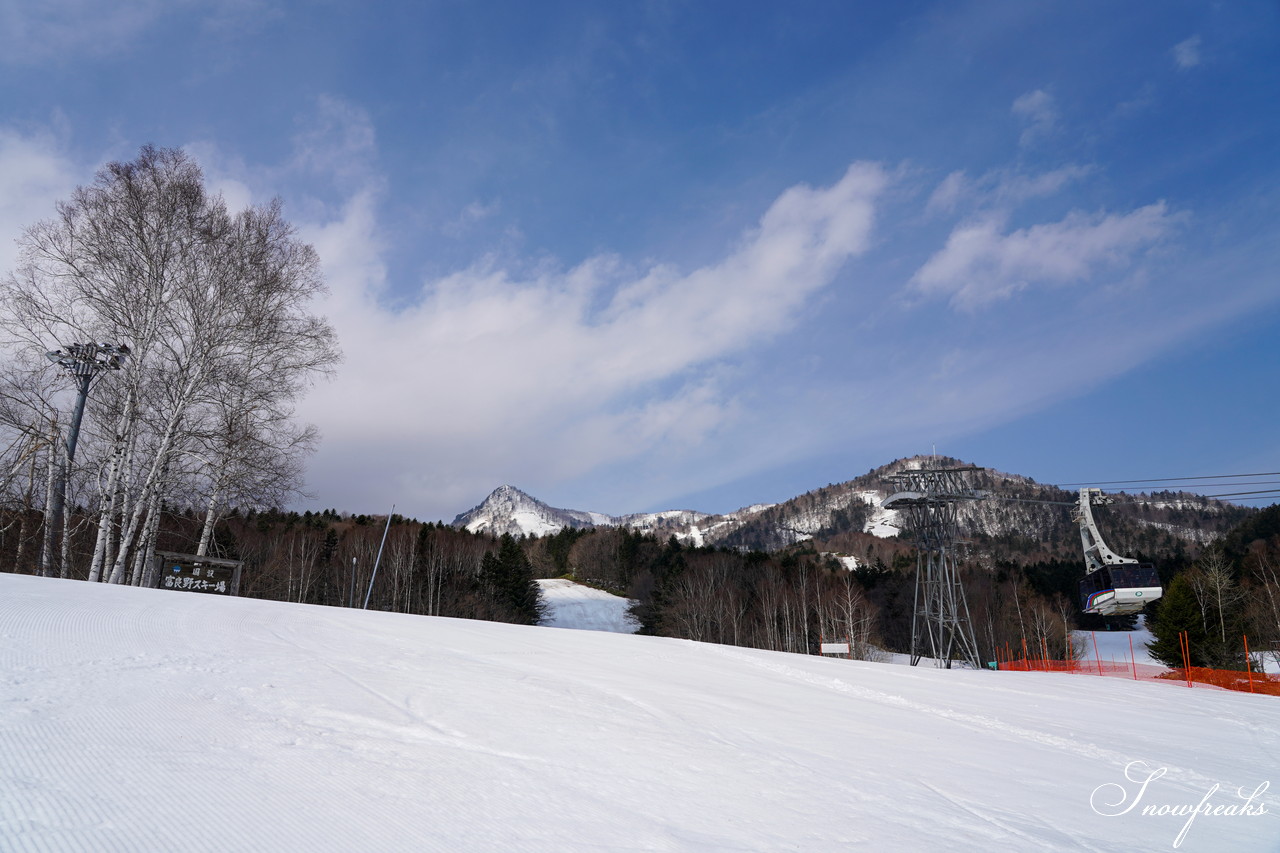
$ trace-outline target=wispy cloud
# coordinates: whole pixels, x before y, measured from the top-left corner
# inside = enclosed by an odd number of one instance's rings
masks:
[[[1168,235],[1181,216],[1170,212],[1163,201],[1124,214],[1087,214],[1076,211],[1057,222],[1037,225],[1005,233],[1003,216],[990,216],[962,224],[952,231],[945,246],[925,263],[910,280],[913,288],[922,294],[948,296],[954,308],[969,310],[1007,297],[1020,290],[1037,285],[1057,285],[1084,280],[1104,268],[1124,267],[1137,253]]]
[[[971,178],[963,170],[952,172],[935,188],[926,205],[926,212],[932,214],[949,214],[965,208],[993,210],[1007,210],[1031,199],[1055,195],[1068,184],[1089,175],[1093,170],[1090,166],[1070,164],[1053,170],[1032,174],[1007,168],[991,170],[976,178]]]
[[[474,200],[466,205],[459,213],[456,218],[440,227],[441,232],[447,236],[459,239],[466,235],[478,223],[497,215],[501,210],[501,204],[499,200],[495,200],[486,204],[478,200]]]
[[[1053,96],[1041,89],[1037,89],[1015,99],[1012,106],[1012,112],[1025,120],[1027,124],[1020,137],[1020,144],[1025,147],[1050,134],[1056,126],[1058,115]]]
[[[376,135],[373,123],[365,111],[345,100],[326,94],[317,97],[315,110],[302,121],[300,129],[294,138],[293,167],[323,177],[341,187],[356,186],[371,181],[377,153]]]
[[[0,5],[0,62],[27,64],[51,61],[63,63],[114,54],[126,49],[163,18],[193,10],[203,14],[206,28],[227,29],[236,21],[241,28],[271,16],[260,0],[115,0],[108,2],[93,0],[43,0],[36,2],[15,1]]]
[[[1175,45],[1172,50],[1175,63],[1180,70],[1187,70],[1193,68],[1201,64],[1201,39],[1200,35],[1195,35]]]

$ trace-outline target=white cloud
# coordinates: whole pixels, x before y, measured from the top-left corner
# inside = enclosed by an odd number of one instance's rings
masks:
[[[308,117],[299,133],[293,138],[294,148],[292,168],[324,176],[342,186],[357,185],[371,181],[370,170],[376,157],[376,136],[373,124],[366,111],[340,98],[322,93],[316,100],[316,111]]]
[[[570,269],[543,269],[529,274],[487,261],[424,285],[415,304],[392,311],[379,302],[386,276],[372,195],[357,196],[331,222],[303,227],[303,236],[318,247],[332,292],[324,311],[338,329],[346,357],[338,380],[318,387],[304,404],[304,415],[324,428],[325,441],[312,474],[325,493],[338,493],[343,459],[358,452],[371,468],[369,480],[391,481],[386,488],[463,507],[500,482],[530,478],[558,480],[643,453],[688,452],[720,427],[736,408],[716,378],[716,363],[790,328],[808,298],[829,283],[846,260],[868,248],[877,198],[889,180],[878,166],[856,163],[833,186],[788,188],[721,261],[685,273],[664,265],[634,270],[614,256],[595,256]]]
[[[1086,176],[1093,171],[1092,167],[1070,164],[1061,168],[1037,174],[1029,174],[1005,168],[992,170],[975,179],[970,177],[963,171],[952,172],[935,188],[926,205],[926,212],[932,214],[951,213],[963,207],[1002,210],[1014,207],[1030,199],[1054,195],[1071,182]]]
[[[992,215],[955,227],[943,249],[931,257],[912,277],[911,286],[920,293],[949,296],[953,306],[968,310],[1009,296],[1016,291],[1038,284],[1061,284],[1084,280],[1102,269],[1124,266],[1140,251],[1166,236],[1179,218],[1162,201],[1122,215],[1072,213],[1059,222],[1037,225],[1003,234],[1004,218]]]
[[[142,34],[164,18],[191,9],[203,11],[205,27],[226,29],[237,21],[240,28],[272,15],[257,0],[111,0],[42,0],[35,2],[16,1],[0,4],[0,62],[19,63],[37,63],[51,60],[60,62],[112,54],[127,48]]]
[[[104,54],[113,51],[151,23],[164,10],[165,4],[159,0],[138,0],[107,4],[84,0],[50,0],[40,3],[4,3],[0,52],[8,62],[30,62],[50,58]]]
[[[949,213],[955,210],[972,191],[972,182],[963,170],[958,170],[950,173],[940,182],[931,195],[926,205],[926,212],[932,214]]]
[[[212,194],[221,195],[228,209],[234,212],[244,209],[260,199],[256,199],[248,176],[250,171],[240,159],[227,156],[217,144],[207,141],[190,142],[181,147],[201,166],[208,191]]]
[[[471,230],[475,224],[499,214],[502,205],[498,199],[487,204],[474,200],[465,206],[455,219],[442,225],[440,230],[447,236],[457,239],[461,238]]]
[[[1012,105],[1012,112],[1029,123],[1020,136],[1020,143],[1024,146],[1029,145],[1052,132],[1057,122],[1057,110],[1052,96],[1043,90],[1038,89],[1018,97]]]
[[[68,196],[77,184],[78,169],[62,151],[62,144],[54,133],[44,130],[25,135],[9,129],[0,128],[0,275],[12,269],[17,259],[17,248],[15,244],[25,228],[54,215],[56,202]]]
[[[385,180],[376,170],[378,151],[376,131],[366,110],[342,98],[322,93],[314,98],[311,111],[298,117],[290,158],[281,166],[250,165],[212,140],[195,140],[182,146],[202,167],[209,190],[222,194],[230,209],[236,210],[271,197],[282,186],[296,186],[305,188],[302,192],[290,193],[294,215],[299,208],[309,208],[312,219],[327,220],[335,218],[331,211],[381,190]]]
[[[1179,43],[1172,48],[1172,52],[1175,62],[1179,69],[1186,70],[1200,65],[1202,60],[1200,52],[1201,38],[1198,34]]]

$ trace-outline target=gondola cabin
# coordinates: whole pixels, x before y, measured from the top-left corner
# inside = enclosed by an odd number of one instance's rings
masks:
[[[1126,615],[1138,612],[1149,602],[1161,598],[1162,592],[1159,578],[1153,566],[1115,553],[1104,542],[1093,517],[1092,506],[1112,503],[1113,499],[1098,488],[1088,487],[1081,489],[1078,503],[1074,515],[1080,527],[1086,571],[1086,575],[1080,583],[1081,608],[1086,613],[1103,616]]]
[[[1160,598],[1162,593],[1161,583],[1153,565],[1137,562],[1105,566],[1089,573],[1079,582],[1081,609],[1086,613],[1104,616],[1125,615],[1139,612],[1149,602]]]

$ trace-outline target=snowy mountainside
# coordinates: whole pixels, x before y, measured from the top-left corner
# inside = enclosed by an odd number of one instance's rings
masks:
[[[883,502],[895,489],[892,476],[927,465],[968,466],[963,461],[944,457],[912,457],[895,461],[846,482],[825,486],[776,504],[757,504],[723,515],[684,510],[612,516],[599,513],[554,508],[508,485],[499,488],[477,507],[459,515],[453,523],[473,531],[539,536],[554,533],[566,527],[620,526],[665,538],[672,535],[687,544],[773,551],[812,539],[825,541],[839,536],[847,546],[863,549],[877,538],[892,538],[903,531],[898,512],[883,508]],[[993,469],[984,469],[970,475],[970,484],[991,498],[962,503],[957,510],[961,531],[996,556],[1022,555],[1041,559],[1076,554],[1080,538],[1070,511],[1078,493]],[[1122,496],[1116,505],[1102,509],[1109,545],[1123,553],[1159,554],[1208,543],[1253,511],[1190,493],[1159,493]]]
[[[639,532],[660,535],[674,534],[682,537],[709,518],[708,514],[689,510],[670,510],[650,513],[638,513],[612,518],[612,525],[625,527]]]

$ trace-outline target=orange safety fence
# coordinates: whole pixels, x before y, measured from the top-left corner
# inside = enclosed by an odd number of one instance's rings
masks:
[[[1280,697],[1280,675],[1245,671],[1224,670],[1196,667],[1171,670],[1161,678],[1171,680],[1185,681],[1214,686],[1233,691],[1261,693]]]
[[[1280,696],[1280,675],[1254,671],[1251,662],[1246,670],[1223,670],[1185,665],[1177,668],[1137,663],[1132,653],[1128,662],[1106,661],[1098,659],[1061,660],[1048,658],[1047,653],[1040,656],[1027,655],[1028,647],[1024,641],[1020,656],[1009,646],[997,651],[996,669],[1007,671],[1026,671],[1057,672],[1182,683],[1189,687],[1197,686]],[[1184,639],[1182,643],[1184,662],[1189,662],[1190,653]],[[1248,648],[1246,637],[1245,646],[1247,658]]]

